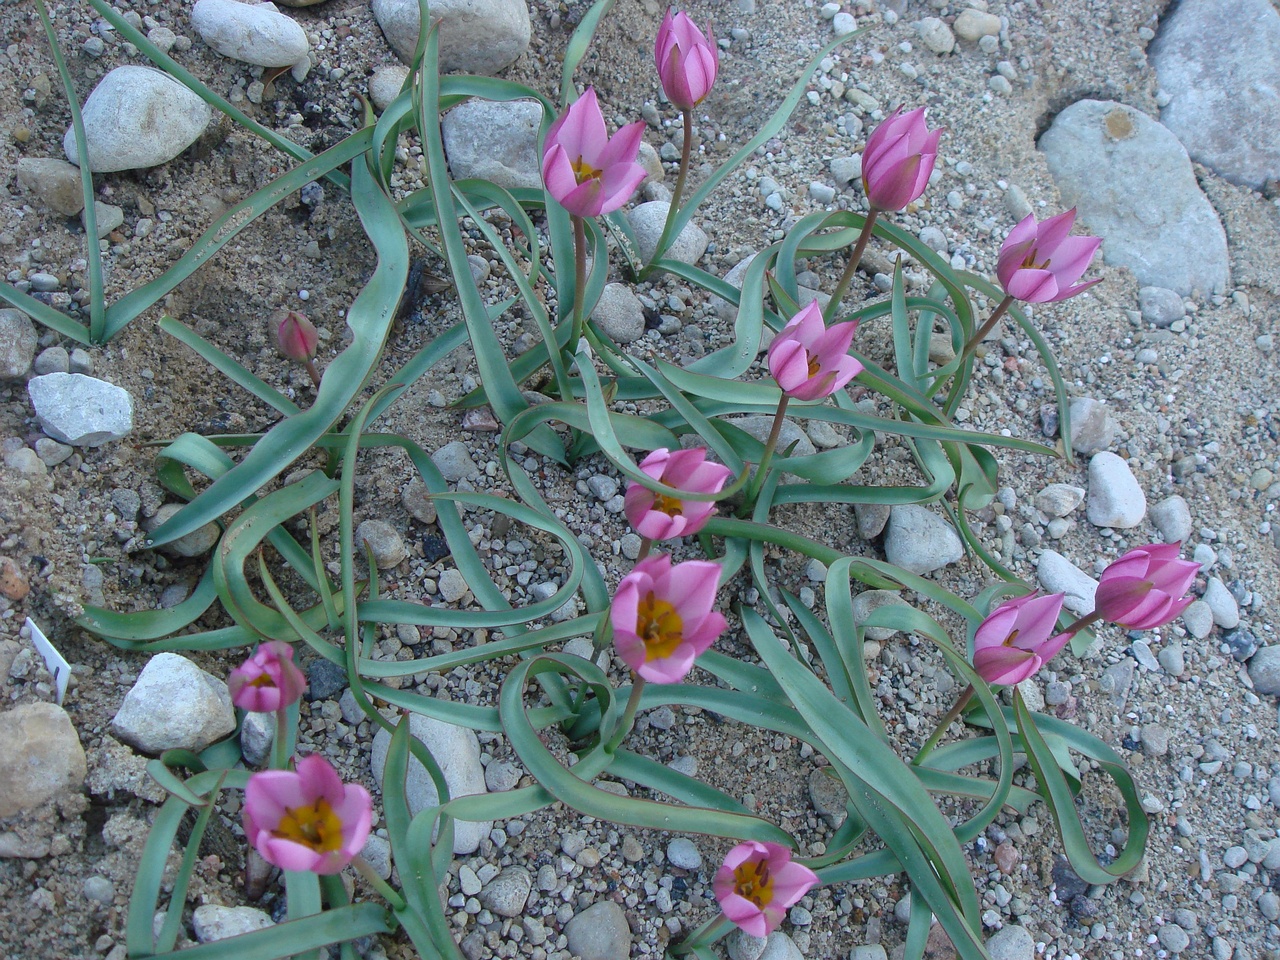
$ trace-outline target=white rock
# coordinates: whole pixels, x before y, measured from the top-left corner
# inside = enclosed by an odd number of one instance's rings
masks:
[[[923,506],[909,504],[895,506],[891,509],[885,543],[885,553],[889,562],[912,573],[923,575],[959,560],[963,555],[963,546],[959,536],[947,521]]]
[[[432,19],[440,22],[440,69],[443,73],[458,71],[474,74],[495,75],[524,53],[530,43],[531,25],[527,0],[432,0],[430,11]],[[372,10],[390,45],[404,62],[411,62],[418,41],[420,16],[417,0],[373,0]]]
[[[540,160],[537,151],[537,138],[543,112],[542,105],[528,100],[501,102],[473,99],[456,106],[442,120],[442,135],[450,169],[455,179],[470,178],[486,179],[504,188],[537,188],[542,185]]]
[[[803,954],[793,940],[788,936],[780,931],[774,931],[768,935],[764,949],[760,955],[758,960],[805,960]]]
[[[1083,456],[1088,456],[1107,449],[1114,443],[1116,427],[1104,403],[1089,397],[1076,397],[1069,404],[1070,430],[1073,452]]]
[[[55,704],[39,702],[20,705],[0,714],[0,817],[0,821],[26,811],[49,807],[62,798],[80,791],[87,773],[86,758],[75,728],[66,712]],[[4,681],[8,682],[7,669],[3,673]],[[0,847],[0,857],[7,856]]]
[[[0,309],[0,380],[11,379],[21,379],[30,371],[38,342],[38,338],[34,325],[26,314],[16,309]]]
[[[26,386],[41,427],[50,437],[73,446],[95,447],[127,436],[132,430],[132,401],[128,392],[120,387],[82,374],[53,373],[33,378]]]
[[[1015,924],[1008,924],[992,936],[987,942],[986,946],[992,960],[1032,960],[1035,956],[1035,941],[1031,934],[1023,927]]]
[[[1232,629],[1238,626],[1240,622],[1239,610],[1237,602],[1234,597],[1220,579],[1214,577],[1209,579],[1203,599],[1210,609],[1215,624],[1225,629]]]
[[[955,37],[950,27],[941,19],[934,17],[926,17],[918,24],[917,29],[922,42],[931,50],[938,54],[947,54],[953,51],[955,44]]]
[[[410,719],[410,730],[414,737],[421,741],[435,759],[440,767],[452,798],[486,793],[484,770],[480,762],[479,742],[474,731],[414,713]],[[439,797],[434,784],[424,767],[411,756],[406,781],[406,797],[411,814],[415,815],[422,810],[437,804]],[[492,822],[459,821],[455,821],[454,854],[469,854],[475,852],[492,827]],[[375,735],[372,751],[372,768],[374,777],[381,783],[385,774],[387,756],[391,735],[384,729]]]
[[[261,910],[247,906],[231,907],[214,904],[203,904],[195,908],[192,920],[193,929],[199,942],[206,943],[217,941],[263,929],[274,925],[270,915]]]
[[[753,936],[740,928],[735,927],[726,939],[726,948],[729,960],[757,960],[764,951],[767,942],[766,938]]]
[[[642,262],[649,262],[653,257],[660,239],[670,205],[664,201],[651,201],[639,205],[626,214],[636,237],[637,251]],[[709,237],[691,220],[670,244],[663,257],[694,265],[701,258],[709,243]]]
[[[456,439],[437,449],[431,456],[432,461],[446,480],[453,482],[477,475],[479,470],[465,442]]]
[[[1109,451],[1096,454],[1090,461],[1087,512],[1088,519],[1094,526],[1127,529],[1138,526],[1146,516],[1146,499],[1141,487],[1125,460]]]
[[[265,767],[268,761],[276,730],[275,714],[250,712],[245,715],[241,726],[240,739],[242,754],[247,764],[254,767]]]
[[[1035,499],[1036,508],[1051,518],[1066,517],[1071,513],[1083,502],[1085,495],[1085,489],[1062,483],[1054,483],[1046,486],[1038,493]]]
[[[1175,291],[1156,286],[1145,286],[1139,289],[1139,308],[1144,320],[1151,323],[1158,328],[1166,328],[1184,317],[1186,312],[1182,297]]]
[[[1001,28],[1001,20],[998,16],[972,8],[966,8],[960,12],[954,23],[954,31],[956,35],[965,40],[976,41],[985,36],[998,36]]]
[[[695,843],[690,839],[683,837],[672,838],[667,847],[667,859],[673,866],[687,870],[697,870],[703,864],[703,858]]]
[[[124,223],[124,213],[121,207],[95,200],[93,205],[97,237],[101,240]],[[87,217],[85,211],[81,211],[80,217],[82,225],[87,229]]]
[[[407,550],[402,537],[395,527],[383,520],[369,519],[361,522],[355,531],[354,544],[359,554],[363,556],[367,547],[377,567],[382,570],[391,569],[399,565],[407,555]]]
[[[150,660],[125,698],[111,725],[114,736],[145,753],[156,754],[168,749],[183,748],[198,752],[235,730],[235,714],[226,683],[206,672],[184,657],[171,653],[160,653]]]
[[[400,93],[409,72],[407,67],[399,65],[389,65],[376,68],[369,80],[368,88],[369,96],[375,108],[380,112],[390,105]]]
[[[246,63],[270,68],[289,67],[302,61],[309,54],[309,44],[305,31],[295,20],[277,11],[273,3],[244,3],[237,0],[197,0],[191,12],[192,26],[206,44],[222,55]]]
[[[1064,606],[1073,613],[1083,616],[1093,611],[1098,582],[1054,550],[1046,550],[1041,553],[1037,566],[1037,580],[1048,593],[1065,593]]]
[[[1202,640],[1209,636],[1213,628],[1213,614],[1208,604],[1201,600],[1196,600],[1185,609],[1182,614],[1182,620],[1188,631],[1194,638]]]
[[[1173,495],[1154,505],[1150,511],[1150,518],[1165,543],[1184,543],[1190,538],[1192,530],[1192,518],[1187,501],[1181,496]]]
[[[628,285],[620,283],[610,283],[605,286],[600,299],[591,313],[591,319],[602,332],[617,344],[631,343],[643,337],[645,330],[645,318],[642,304]]]
[[[161,71],[146,67],[127,65],[112,70],[95,87],[82,109],[90,169],[96,173],[148,168],[167,162],[180,154],[202,134],[212,116],[212,108],[193,92]],[[68,161],[78,164],[76,136],[73,129],[68,129],[62,141]]]

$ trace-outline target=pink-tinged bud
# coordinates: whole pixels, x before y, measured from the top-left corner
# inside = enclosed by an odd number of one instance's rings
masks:
[[[1131,629],[1146,630],[1167,624],[1181,614],[1194,600],[1186,595],[1200,569],[1199,563],[1179,559],[1181,543],[1142,546],[1131,550],[1108,566],[1101,575],[1095,598],[1095,609],[1102,619]]]
[[[1031,213],[1012,229],[1001,247],[997,268],[997,275],[1006,293],[1016,299],[1031,303],[1060,301],[1074,296],[1102,281],[1097,279],[1077,284],[1102,242],[1100,238],[1091,236],[1069,236],[1077,211],[1073,208],[1039,224]]]
[[[714,83],[718,72],[718,50],[710,27],[703,33],[684,12],[673,13],[669,8],[658,31],[655,46],[655,62],[664,93],[672,104],[683,111],[690,110],[704,99]]]
[[[943,129],[929,130],[925,122],[925,108],[919,108],[904,115],[899,107],[869,135],[862,159],[862,181],[869,203],[875,210],[886,211],[902,210],[924,192],[935,164],[938,143]]]
[[[658,494],[638,483],[631,482],[625,493],[625,513],[630,524],[642,537],[656,541],[694,534],[701,530],[716,508],[713,501],[686,500]],[[706,461],[706,448],[695,448],[672,451],[661,447],[647,456],[638,466],[642,472],[667,486],[694,493],[707,494],[720,492],[733,474],[726,466]]]
[[[624,126],[611,138],[607,137],[606,125],[593,88],[589,87],[549,128],[543,147],[543,178],[546,189],[569,213],[581,217],[592,217],[613,212],[625,204],[645,177],[645,171],[636,161],[645,125],[640,121]]]
[[[228,686],[234,705],[250,712],[275,712],[298,701],[306,688],[306,679],[293,661],[293,648],[284,641],[270,641],[263,644],[241,665],[233,670],[228,677]]]
[[[318,331],[303,313],[290,310],[283,310],[276,313],[272,319],[278,350],[284,357],[299,363],[306,363],[315,357],[318,345]]]
[[[852,320],[826,328],[818,302],[814,301],[797,313],[775,337],[767,352],[768,368],[786,396],[804,401],[826,397],[843,387],[864,369],[859,361],[847,355],[859,323]]]
[[[725,617],[713,609],[721,571],[719,563],[707,561],[689,561],[672,566],[670,555],[656,554],[643,559],[619,584],[610,609],[615,645],[620,658],[645,680],[657,683],[677,683],[686,676],[698,655],[705,651],[728,626]]]
[[[810,868],[792,861],[790,850],[778,843],[746,841],[731,849],[713,879],[713,890],[724,916],[751,936],[763,938],[777,928],[786,915],[786,911],[818,883],[819,878]]]
[[[307,871],[319,874],[336,874],[361,851],[370,832],[372,817],[372,800],[364,786],[343,783],[331,765],[321,756],[314,754],[299,760],[294,771],[270,770],[251,774],[246,787],[243,817],[246,837],[264,859],[284,870]]]
[[[1036,674],[1042,666],[1060,651],[1070,638],[1069,633],[1057,633],[1057,621],[1064,599],[1063,593],[1044,596],[1033,594],[1002,603],[978,626],[974,640],[974,669],[988,684],[1009,685],[1016,684]]]

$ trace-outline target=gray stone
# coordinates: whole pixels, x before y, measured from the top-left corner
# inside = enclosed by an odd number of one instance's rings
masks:
[[[484,770],[480,762],[479,742],[474,731],[418,714],[412,714],[409,721],[412,735],[424,744],[440,767],[451,797],[485,794],[486,790]],[[406,797],[411,815],[438,804],[439,796],[434,784],[424,767],[411,756],[406,781]],[[459,820],[455,823],[454,854],[470,854],[475,852],[492,827],[492,822],[477,822]],[[380,729],[375,736],[372,751],[372,773],[380,784],[385,776],[387,753],[392,737],[387,731]]]
[[[437,518],[437,508],[434,501],[430,497],[430,492],[423,481],[415,479],[409,482],[401,491],[401,502],[408,513],[416,520],[425,524],[430,524],[435,522]]]
[[[68,217],[78,215],[84,207],[83,193],[79,168],[67,161],[54,158],[21,158],[16,163],[16,179],[22,189],[34,195],[55,213]]]
[[[631,932],[625,913],[619,905],[611,900],[603,900],[592,905],[576,915],[568,923],[565,928],[569,953],[583,960],[615,960],[630,956],[631,946]]]
[[[665,201],[651,201],[639,205],[626,214],[635,234],[638,254],[641,262],[647,263],[653,259],[663,230],[670,204]],[[672,241],[663,257],[694,265],[701,257],[709,244],[709,237],[691,220]]]
[[[156,754],[168,749],[182,748],[197,752],[232,733],[235,728],[235,714],[226,683],[201,669],[188,659],[173,653],[160,653],[149,661],[124,699],[111,724],[113,735],[145,753]]]
[[[881,534],[888,522],[891,509],[890,505],[875,503],[855,503],[854,509],[859,537],[865,540],[873,539]]]
[[[912,573],[922,575],[962,559],[963,546],[958,534],[946,520],[921,505],[910,504],[892,506],[885,543],[885,553],[889,562]]]
[[[986,36],[998,36],[1001,28],[1001,20],[999,16],[972,8],[966,8],[960,12],[954,23],[954,33],[962,39],[975,42]]]
[[[805,960],[803,954],[793,940],[783,932],[774,930],[767,938],[764,949],[759,956],[759,960]]]
[[[308,57],[309,45],[306,33],[296,21],[280,12],[270,3],[251,4],[232,0],[197,0],[190,13],[192,27],[205,43],[220,54],[241,62],[270,68],[291,67]]]
[[[47,472],[47,467],[32,448],[21,446],[4,454],[3,461],[6,466],[22,474],[32,476],[45,476]]]
[[[1098,582],[1054,550],[1046,550],[1041,553],[1037,566],[1037,580],[1047,592],[1054,593],[1061,592],[1065,594],[1064,606],[1072,612],[1082,616],[1093,611]]]
[[[1192,534],[1192,519],[1188,502],[1182,497],[1174,494],[1152,506],[1149,513],[1151,521],[1165,543],[1185,543]]]
[[[1261,647],[1248,662],[1249,676],[1257,692],[1269,695],[1280,695],[1280,644]]]
[[[132,399],[127,391],[115,385],[80,374],[54,373],[34,378],[28,382],[27,389],[42,430],[54,439],[75,446],[95,447],[127,436],[132,430]]]
[[[23,379],[31,368],[38,342],[37,333],[31,320],[21,311],[14,309],[0,309],[0,379]]]
[[[1141,283],[1169,288],[1185,296],[1196,290],[1217,293],[1227,289],[1228,260],[1225,234],[1214,210],[1198,186],[1185,150],[1172,133],[1143,113],[1117,102],[1081,100],[1064,109],[1038,143],[1065,203],[1077,206],[1084,224],[1102,237],[1105,262],[1129,268]]]
[[[456,179],[475,178],[488,180],[504,188],[537,188],[542,185],[540,160],[537,150],[537,141],[543,110],[539,103],[528,100],[501,102],[473,99],[460,104],[445,115],[440,126],[450,169]]]
[[[1107,449],[1114,443],[1116,430],[1115,424],[1105,404],[1092,398],[1079,397],[1072,400],[1069,406],[1069,414],[1071,423],[1070,432],[1073,452],[1082,456],[1089,456]]]
[[[1236,600],[1220,579],[1213,577],[1208,580],[1208,584],[1204,594],[1203,599],[1210,609],[1214,623],[1225,629],[1232,629],[1239,625],[1240,620],[1238,604]]]
[[[1087,510],[1087,518],[1094,526],[1128,530],[1139,525],[1146,515],[1146,499],[1141,487],[1125,460],[1115,454],[1103,451],[1090,459]]]
[[[808,779],[808,789],[810,798],[815,810],[832,829],[838,828],[847,818],[849,796],[844,786],[838,777],[832,776],[831,768],[820,768],[812,770]]]
[[[1280,15],[1269,0],[1233,0],[1228,6],[1217,0],[1181,0],[1161,23],[1161,29],[1149,52],[1161,89],[1171,98],[1161,112],[1161,122],[1179,138],[1192,157],[1234,182],[1261,189],[1266,179],[1280,177],[1280,144],[1273,132],[1280,128]]]
[[[846,157],[838,157],[831,160],[829,164],[830,171],[834,179],[845,189],[852,189],[854,185],[860,183],[862,171],[862,158],[861,153]]]
[[[1185,671],[1186,664],[1184,651],[1182,645],[1174,643],[1161,649],[1157,657],[1160,666],[1169,676],[1176,677],[1181,676]]]
[[[1175,291],[1156,286],[1145,286],[1139,289],[1139,308],[1143,319],[1159,328],[1167,328],[1176,321],[1184,318],[1186,314],[1185,306],[1182,297]]]
[[[1170,731],[1162,725],[1152,723],[1143,725],[1141,732],[1141,741],[1144,754],[1150,757],[1158,757],[1166,755],[1169,749]]]
[[[82,885],[82,894],[86,899],[99,904],[108,905],[114,901],[115,892],[113,883],[106,877],[99,875],[93,875],[85,879]]]
[[[442,446],[430,458],[446,480],[453,482],[475,476],[480,472],[472,457],[465,442],[456,440]]]
[[[1168,923],[1159,928],[1157,936],[1160,944],[1172,954],[1177,955],[1186,950],[1190,944],[1190,938],[1187,932],[1179,925],[1175,923]]]
[[[369,864],[378,876],[385,880],[390,879],[392,871],[392,854],[390,842],[383,837],[370,833],[360,854]]]
[[[888,960],[888,956],[883,946],[879,944],[864,944],[853,948],[850,954],[849,960]]]
[[[64,710],[55,704],[39,702],[19,706],[0,714],[0,782],[4,787],[0,792],[0,820],[47,806],[68,794],[79,793],[87,773],[85,754],[70,719]]]
[[[955,37],[950,27],[943,21],[936,17],[926,17],[916,27],[921,40],[929,49],[938,54],[947,54],[953,51],[955,46]]]
[[[193,929],[198,942],[207,943],[226,939],[266,928],[274,925],[270,915],[261,910],[249,906],[231,907],[214,904],[203,904],[195,908],[192,919]]]
[[[384,521],[373,519],[363,520],[357,527],[354,536],[354,546],[360,557],[365,555],[366,546],[378,568],[384,570],[398,566],[407,557],[407,550],[403,539],[395,527]]]
[[[124,220],[124,213],[121,207],[94,200],[94,206],[95,226],[98,239],[103,239],[123,224]],[[82,210],[81,215],[81,223],[87,228],[87,218]]]
[[[1205,639],[1213,630],[1213,614],[1207,603],[1201,600],[1196,600],[1185,609],[1182,614],[1182,620],[1189,633],[1196,639]]]
[[[852,610],[856,625],[864,623],[873,612],[884,606],[890,605],[909,606],[897,591],[872,589],[863,591],[852,598]],[[878,642],[883,642],[900,633],[897,629],[885,627],[868,627],[864,632],[865,638]]]
[[[485,780],[488,792],[506,792],[515,788],[519,783],[521,775],[520,769],[513,763],[506,761],[492,761],[485,767]]]
[[[69,358],[69,372],[88,375],[92,375],[94,371],[94,365],[92,355],[82,348],[76,348],[71,351]]]
[[[36,439],[35,446],[35,452],[45,466],[51,468],[67,460],[74,452],[74,448],[69,445],[63,444],[46,437]]]
[[[201,556],[209,552],[218,541],[221,535],[221,530],[215,522],[210,522],[182,537],[162,545],[161,550],[172,555],[182,557],[192,557]],[[176,503],[163,504],[143,525],[147,532],[152,532],[180,512],[184,505]]]
[[[390,105],[400,93],[409,72],[407,67],[396,64],[382,66],[375,69],[369,81],[368,88],[369,96],[376,109],[380,112]]]
[[[763,952],[767,942],[766,938],[754,936],[736,926],[726,939],[726,950],[730,960],[757,960]]]
[[[600,299],[591,313],[591,320],[604,334],[617,344],[627,344],[643,338],[645,331],[645,319],[643,306],[628,284],[610,283],[604,287]]]
[[[779,438],[777,450],[782,451],[795,444],[791,455],[799,457],[813,454],[817,451],[812,442],[797,423],[785,417]],[[771,430],[774,419],[772,415],[760,415],[734,418],[728,421],[761,442],[765,442]]]
[[[484,887],[480,895],[481,904],[499,916],[508,917],[516,917],[522,914],[532,888],[532,880],[528,871],[521,867],[506,867]]]
[[[724,275],[723,280],[734,287],[741,291],[747,270],[757,254],[752,252],[741,260]],[[726,322],[731,322],[735,319],[737,312],[737,307],[718,295],[712,295],[708,302],[710,307],[718,317]]]
[[[274,740],[276,726],[274,714],[250,712],[245,715],[241,725],[240,740],[242,754],[247,764],[254,767],[265,767],[269,761],[271,747]]]
[[[432,19],[439,22],[439,66],[442,73],[458,71],[472,74],[495,75],[516,60],[529,48],[531,25],[527,0],[432,0],[430,11]],[[389,43],[401,60],[408,63],[412,60],[419,37],[420,15],[417,0],[373,0],[372,11]]]
[[[1005,926],[988,940],[986,946],[992,960],[1033,960],[1035,953],[1035,941],[1031,934],[1022,926],[1010,924]]]
[[[672,839],[668,844],[666,852],[668,862],[675,867],[691,871],[699,869],[702,865],[703,861],[702,855],[693,841],[684,837],[678,837]]]
[[[441,573],[438,582],[441,597],[447,602],[454,603],[463,599],[469,591],[469,586],[464,575],[455,568],[448,568]]]
[[[1084,501],[1085,489],[1062,483],[1054,483],[1046,486],[1035,497],[1035,507],[1048,517],[1055,518],[1067,517]]]
[[[42,350],[35,358],[32,368],[33,373],[38,376],[54,373],[70,373],[70,357],[68,351],[60,345],[55,345]]]
[[[82,108],[90,169],[96,173],[148,168],[167,162],[180,154],[202,134],[212,116],[212,110],[207,103],[186,87],[162,72],[148,67],[126,65],[115,68],[99,82]],[[63,146],[68,160],[78,164],[76,136],[72,128],[64,135]]]

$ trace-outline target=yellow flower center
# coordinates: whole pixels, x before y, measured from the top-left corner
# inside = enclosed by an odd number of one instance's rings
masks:
[[[248,686],[257,688],[268,687],[275,687],[276,685],[270,675],[262,673],[249,682]]]
[[[682,641],[683,623],[679,614],[670,602],[657,598],[651,590],[638,604],[638,614],[637,633],[646,647],[645,662],[671,657]]]
[[[341,849],[343,840],[341,820],[326,800],[320,798],[311,806],[287,809],[278,826],[272,832],[276,837],[304,845],[320,853],[325,853]]]
[[[808,361],[807,369],[809,378],[816,377],[821,368],[821,364],[819,358],[814,354],[806,350]]]
[[[603,171],[595,168],[590,165],[580,156],[577,160],[573,161],[572,166],[577,183],[581,184],[593,179],[597,179],[601,176]]]
[[[753,862],[745,862],[734,869],[734,882],[735,892],[761,909],[773,901],[773,888],[774,882],[766,859]]]
[[[1033,246],[1028,252],[1021,265],[1023,269],[1048,269],[1051,261],[1050,259],[1046,259],[1042,262],[1037,262],[1036,258],[1037,250]]]
[[[1002,645],[1008,647],[1013,647],[1020,631],[1016,628],[1011,631]]]
[[[677,498],[671,497],[664,495],[655,495],[653,509],[673,517],[682,516],[683,512],[683,501]]]

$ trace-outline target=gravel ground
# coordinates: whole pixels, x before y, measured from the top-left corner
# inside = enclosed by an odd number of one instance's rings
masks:
[[[1107,627],[1086,659],[1064,655],[1036,680],[1049,708],[1125,753],[1154,824],[1146,863],[1132,878],[1090,889],[1055,863],[1057,840],[1044,808],[1002,819],[970,849],[989,934],[1010,923],[1026,927],[1043,957],[1280,957],[1279,762],[1275,697],[1257,692],[1244,661],[1274,640],[1280,532],[1270,519],[1280,493],[1274,337],[1280,288],[1280,216],[1275,199],[1194,168],[1228,235],[1232,282],[1221,295],[1191,295],[1184,320],[1156,329],[1138,313],[1139,281],[1122,267],[1094,265],[1106,281],[1081,297],[1035,309],[1034,320],[1051,343],[1073,395],[1103,401],[1117,428],[1110,450],[1126,460],[1152,505],[1180,494],[1193,519],[1186,552],[1208,563],[1197,594],[1216,576],[1239,607],[1240,626],[1203,632],[1181,622],[1142,636]],[[66,707],[88,758],[87,802],[66,796],[38,817],[48,855],[0,859],[0,939],[13,957],[122,957],[126,906],[141,841],[161,793],[107,727],[144,663],[77,631],[68,618],[85,602],[148,610],[192,588],[202,564],[135,549],[142,524],[162,504],[150,444],[182,433],[262,431],[274,418],[153,327],[157,313],[89,352],[94,374],[130,390],[136,426],[128,440],[78,452],[46,473],[0,468],[0,549],[32,588],[23,600],[0,599],[0,666],[26,645],[18,626],[31,615],[76,665]],[[840,7],[870,29],[832,55],[784,131],[722,188],[698,217],[712,244],[700,265],[720,275],[814,209],[859,209],[861,191],[838,182],[831,162],[858,153],[880,110],[924,104],[945,127],[935,184],[898,223],[936,239],[955,263],[992,276],[1000,240],[1028,206],[1044,216],[1063,206],[1036,140],[1062,108],[1083,97],[1113,99],[1158,116],[1156,76],[1144,53],[1165,12],[1162,0],[989,0],[988,9],[1008,22],[993,50],[962,40],[948,56],[929,50],[915,24],[931,15],[951,22],[965,3],[866,2]],[[695,837],[700,866],[666,834],[620,830],[560,807],[511,822],[457,863],[448,890],[468,956],[567,957],[566,922],[595,901],[619,901],[633,932],[632,957],[649,957],[711,915],[710,880],[724,845]],[[290,199],[246,231],[162,305],[268,381],[307,396],[306,374],[281,367],[266,337],[265,317],[281,306],[303,307],[322,330],[322,358],[343,336],[341,313],[372,269],[372,255],[348,206],[332,189],[319,205]],[[18,280],[43,271],[59,279],[53,295],[84,302],[83,230],[22,194],[11,175],[19,158],[57,156],[69,117],[36,17],[25,5],[0,7],[0,172],[0,264]],[[105,245],[110,297],[157,277],[213,219],[284,166],[270,148],[224,124],[176,161],[154,169],[98,177],[100,198],[123,208],[126,220]],[[699,161],[716,165],[756,130],[833,28],[821,5],[799,0],[698,0],[687,9],[726,40],[720,79],[697,118]],[[641,718],[635,748],[751,800],[813,850],[830,832],[804,786],[818,759],[792,740],[761,735],[692,711]],[[315,65],[303,83],[283,77],[262,104],[243,102],[256,117],[317,151],[352,130],[370,71],[394,60],[365,3],[332,0],[291,12],[311,34]],[[1078,511],[1053,527],[1033,507],[1047,483],[1087,487],[1087,463],[1002,457],[1001,497],[979,517],[982,540],[1031,583],[1042,552],[1052,548],[1092,575],[1128,548],[1157,538],[1152,516],[1132,530],[1098,529]],[[646,141],[660,151],[681,135],[658,104],[650,47],[661,8],[648,0],[619,0],[579,78],[596,85],[609,117],[650,120]],[[882,882],[815,891],[783,927],[806,957],[840,957],[876,941],[891,951],[904,935],[901,884]],[[976,428],[1043,440],[1047,377],[1028,341],[1009,330],[989,344],[962,415]],[[397,406],[387,425],[432,450],[461,438],[477,468],[459,487],[502,488],[493,435],[463,431],[448,404],[474,385],[474,364],[465,350]],[[400,501],[411,467],[396,454],[371,455],[358,489],[359,519],[384,519],[412,538],[411,557],[388,575],[388,591],[412,599],[446,590],[450,578]],[[870,652],[890,728],[907,743],[950,704],[949,680],[920,645],[897,638]],[[596,492],[607,465],[589,460],[570,473],[538,467],[543,490],[616,581],[629,567],[625,522]],[[731,332],[699,293],[661,277],[637,292],[675,320],[632,346],[637,354],[691,359],[728,342]],[[477,511],[478,546],[518,600],[559,576],[553,549]],[[304,704],[303,749],[322,749],[369,786],[369,723],[346,715],[337,696]],[[532,48],[506,75],[552,93],[562,46],[588,3],[534,1]],[[178,59],[223,95],[249,91],[255,72],[209,52],[190,29],[184,5],[168,1],[131,7],[193,41]],[[87,4],[53,3],[52,12],[82,100],[106,68],[137,60],[110,38],[100,57],[85,52],[94,16]],[[240,845],[228,828],[199,864],[190,903],[243,904]],[[389,373],[457,315],[448,293],[430,296],[394,331],[385,368]],[[521,922],[495,915],[471,895],[474,883],[510,866],[536,877]],[[786,524],[854,553],[881,554],[858,536],[852,509],[794,509]],[[0,382],[0,436],[32,447],[39,436],[22,380]],[[426,680],[435,694],[489,705],[496,699],[502,664]],[[26,656],[0,671],[0,694],[12,706],[49,699],[47,680]],[[474,638],[399,630],[381,637],[382,656],[402,659]],[[1110,842],[1117,797],[1093,774],[1084,793],[1096,850]],[[990,577],[975,559],[934,574],[946,587],[971,597]],[[911,475],[905,451],[890,443],[868,471],[876,483]],[[772,573],[795,589],[814,588],[801,559],[777,556]],[[418,186],[417,147],[407,144],[396,178],[405,190]],[[482,762],[515,761],[501,737],[481,736]],[[830,290],[842,259],[807,264]],[[200,657],[201,666],[222,676],[236,657]],[[526,331],[521,321],[498,322],[508,345]],[[411,956],[404,943],[384,943],[369,955]],[[506,287],[495,270],[484,293],[496,300]],[[72,345],[44,332],[41,348]],[[1244,46],[1223,56],[1269,55]]]

